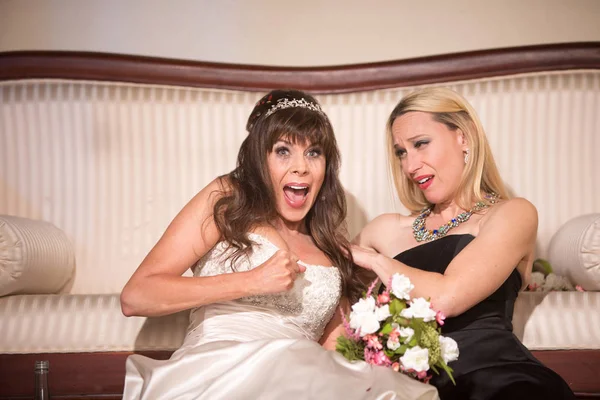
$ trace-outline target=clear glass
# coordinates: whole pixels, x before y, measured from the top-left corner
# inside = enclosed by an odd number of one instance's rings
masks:
[[[48,380],[49,366],[49,361],[36,361],[35,364],[34,377],[35,375],[35,385],[34,400],[49,400]]]

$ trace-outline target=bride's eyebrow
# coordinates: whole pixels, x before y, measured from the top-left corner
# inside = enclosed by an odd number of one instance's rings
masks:
[[[285,144],[290,145],[292,145],[292,142],[287,138],[281,137],[283,138],[280,138],[275,142],[276,144],[282,142]]]

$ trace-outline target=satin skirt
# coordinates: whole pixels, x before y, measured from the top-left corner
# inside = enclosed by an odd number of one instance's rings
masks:
[[[349,362],[338,353],[325,350],[316,342],[304,339],[268,339],[248,342],[218,341],[183,347],[176,351],[169,360],[155,360],[139,355],[130,356],[127,361],[124,399],[311,399],[328,399],[431,400],[439,398],[435,387],[420,382],[387,368],[370,365],[364,362]]]

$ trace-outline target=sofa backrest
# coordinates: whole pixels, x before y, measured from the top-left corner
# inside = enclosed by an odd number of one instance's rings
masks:
[[[245,119],[262,92],[111,82],[45,79],[0,81],[0,213],[50,221],[66,232],[76,248],[76,275],[72,286],[66,289],[73,293],[105,293],[118,292],[182,206],[209,181],[234,168],[238,148],[245,135]],[[538,207],[539,216],[538,257],[546,256],[551,237],[564,222],[578,215],[597,211],[600,195],[600,70],[568,70],[560,72],[543,72],[438,84],[459,91],[471,102],[480,115],[501,173],[514,195],[526,197]],[[396,200],[387,169],[384,134],[387,115],[403,95],[415,88],[408,87],[317,95],[333,124],[342,153],[341,179],[347,191],[350,235],[355,235],[366,222],[385,211],[406,212]]]

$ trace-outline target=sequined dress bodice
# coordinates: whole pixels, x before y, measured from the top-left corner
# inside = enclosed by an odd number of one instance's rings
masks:
[[[224,340],[246,341],[275,338],[305,338],[318,341],[326,325],[333,315],[341,294],[341,277],[338,268],[306,264],[299,261],[307,268],[304,273],[299,274],[291,290],[276,294],[251,296],[232,301],[215,303],[192,310],[186,340],[205,342]],[[211,276],[236,272],[248,271],[259,266],[270,258],[279,249],[264,237],[257,234],[250,234],[249,238],[254,242],[252,253],[247,257],[243,256],[233,263],[226,258],[232,253],[223,241],[219,243],[199,261],[194,270],[194,276]]]

